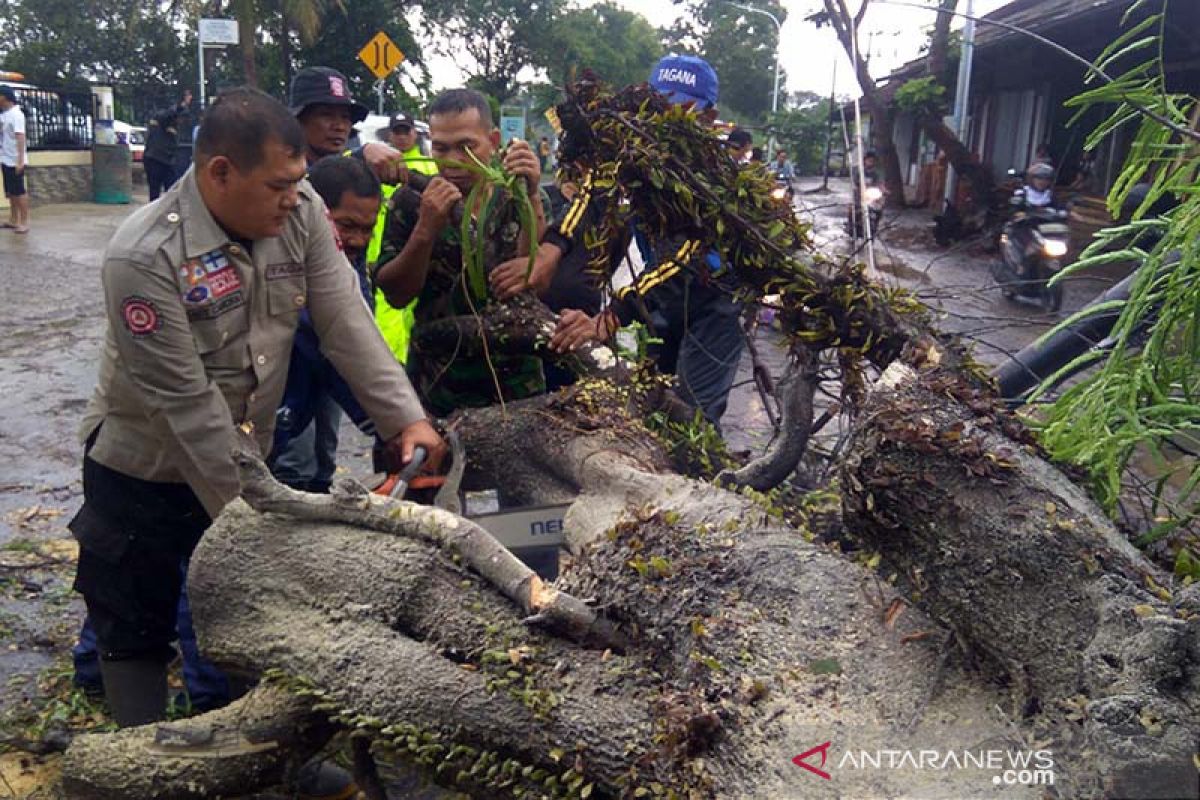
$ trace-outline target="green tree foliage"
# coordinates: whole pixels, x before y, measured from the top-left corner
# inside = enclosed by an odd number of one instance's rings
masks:
[[[672,51],[698,53],[712,64],[720,80],[721,107],[734,113],[724,115],[751,122],[764,121],[771,110],[777,40],[776,26],[766,16],[741,10],[722,0],[673,0],[688,10],[674,27],[666,31],[666,44]],[[787,16],[780,0],[757,0],[743,3],[772,13],[782,23]],[[786,86],[786,78],[781,72],[780,87]]]
[[[789,159],[800,174],[821,174],[825,149],[825,141],[828,130],[829,100],[812,92],[801,91],[793,94],[787,107],[769,119],[769,127],[776,137],[780,147],[787,150]],[[836,147],[841,150],[840,137]]]
[[[894,102],[899,109],[919,116],[938,114],[942,112],[946,105],[946,89],[933,75],[907,81],[896,91]]]
[[[527,66],[546,66],[545,52],[553,39],[555,22],[565,7],[565,0],[425,0],[420,6],[428,29],[436,34],[432,39],[438,52],[454,59],[467,75],[469,85],[501,101],[508,99],[516,91],[518,74]]]
[[[1195,132],[1196,96],[1167,91],[1160,46],[1165,17],[1156,13],[1133,25],[1104,51],[1090,77],[1099,85],[1069,102],[1083,111],[1098,105],[1117,109],[1088,139],[1087,149],[1096,149],[1116,128],[1133,123],[1138,126],[1128,159],[1109,196],[1110,209],[1116,217],[1139,184],[1150,186],[1129,224],[1102,232],[1077,263],[1065,270],[1062,279],[1086,267],[1118,260],[1141,264],[1128,301],[1107,303],[1073,317],[1119,309],[1120,316],[1112,335],[1117,344],[1110,354],[1088,353],[1064,370],[1088,363],[1099,368],[1067,391],[1049,409],[1042,424],[1042,440],[1054,457],[1083,466],[1092,476],[1099,499],[1114,511],[1128,482],[1148,486],[1155,526],[1143,539],[1143,544],[1176,533],[1179,571],[1200,580],[1200,560],[1186,551],[1200,552],[1193,528],[1200,505],[1200,461],[1195,454],[1200,448],[1200,260],[1200,195],[1196,191],[1196,176],[1200,168],[1200,136]],[[1146,59],[1114,79],[1100,73],[1137,55]],[[1174,209],[1156,217],[1150,209],[1165,198]],[[1136,235],[1154,233],[1156,242]],[[1146,472],[1155,473],[1146,485]]]
[[[401,68],[384,82],[385,109],[390,112],[402,108],[414,111],[427,99],[431,79],[420,46],[403,13],[403,7],[392,0],[354,0],[325,13],[319,36],[309,45],[299,44],[294,52],[295,68],[320,65],[333,67],[347,75],[355,98],[372,109],[376,108],[375,77],[357,56],[360,49],[380,30],[387,34],[406,56]],[[403,85],[397,76],[401,72],[408,78]]]
[[[147,88],[164,87],[170,96],[176,96],[180,86],[192,85],[195,66],[195,28],[179,4],[145,2],[137,0],[0,0],[0,18],[5,19],[4,35],[0,42],[0,62],[4,69],[23,73],[30,82],[51,86],[74,86],[92,81]]]
[[[205,59],[210,91],[247,81],[249,60],[256,85],[283,99],[293,70],[310,65],[332,66],[348,75],[354,94],[374,107],[373,76],[357,58],[358,51],[379,30],[385,31],[406,55],[405,73],[412,78],[413,97],[393,77],[385,83],[385,107],[417,107],[428,88],[429,76],[401,6],[386,0],[245,0],[230,4],[227,11],[214,11],[197,3],[159,0],[0,0],[0,13],[7,22],[0,48],[1,68],[21,72],[31,82],[52,87],[101,82],[114,85],[121,118],[143,122],[149,112],[177,101],[183,88],[197,87],[195,24],[199,17],[239,14],[240,29],[252,31],[250,48],[209,49]]]
[[[657,32],[642,15],[606,2],[583,8],[568,9],[556,19],[544,56],[549,78],[555,86],[560,87],[570,80],[572,70],[590,69],[608,83],[621,86],[645,81],[662,51]]]

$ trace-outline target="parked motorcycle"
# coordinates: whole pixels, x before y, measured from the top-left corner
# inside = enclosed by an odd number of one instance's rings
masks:
[[[1062,283],[1050,285],[1050,281],[1059,271],[1062,265],[1061,260],[1069,251],[1069,227],[1065,222],[1067,211],[1051,207],[1031,207],[1026,204],[1023,190],[1018,190],[1009,202],[1017,209],[1005,225],[1000,236],[1000,260],[993,265],[993,278],[1000,287],[1003,296],[1009,299],[1025,298],[1037,301],[1046,312],[1056,312],[1061,308],[1063,297]]]

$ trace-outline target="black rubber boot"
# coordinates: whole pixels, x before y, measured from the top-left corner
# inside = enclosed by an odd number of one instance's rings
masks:
[[[156,660],[107,660],[101,657],[100,666],[106,699],[111,713],[120,728],[124,728],[147,724],[166,719],[167,664]]]
[[[352,800],[358,793],[358,789],[350,773],[330,761],[315,759],[302,766],[296,778],[296,795],[299,800]]]

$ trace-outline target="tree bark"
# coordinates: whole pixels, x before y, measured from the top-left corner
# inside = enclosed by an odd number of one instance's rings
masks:
[[[1192,760],[1200,737],[1200,615],[1200,594],[1195,587],[1172,596],[1165,588],[1171,580],[1141,556],[1076,485],[1039,457],[1020,424],[983,396],[939,370],[921,375],[902,365],[892,366],[866,404],[842,469],[847,528],[891,562],[920,603],[1011,681],[1015,717],[1074,751],[1095,752],[1096,783],[1083,794],[1122,797],[1194,797],[1198,776]]]
[[[983,166],[973,152],[944,123],[940,113],[918,115],[918,122],[925,133],[945,156],[957,175],[970,183],[977,207],[983,210],[990,209],[995,192],[995,183],[991,172]],[[950,25],[952,16],[958,5],[958,0],[940,0],[939,11],[930,42],[927,73],[946,89],[946,96],[953,96],[953,87],[947,85],[947,69]]]
[[[320,521],[297,506],[297,516],[259,513],[239,502],[219,517],[193,557],[188,590],[205,654],[238,673],[288,675],[275,681],[307,694],[336,721],[373,740],[377,754],[393,751],[425,765],[440,781],[488,798],[567,789],[596,796],[626,796],[657,785],[685,797],[749,797],[812,796],[977,795],[994,777],[988,770],[871,770],[846,767],[846,755],[868,750],[1031,749],[1034,736],[1054,749],[1055,787],[1071,796],[1113,795],[1150,770],[1159,789],[1185,778],[1180,759],[1193,739],[1200,596],[1178,597],[1174,609],[1140,589],[1145,564],[1066,480],[1006,437],[1007,426],[970,395],[925,376],[915,390],[895,381],[866,407],[845,474],[847,522],[902,570],[944,628],[870,571],[781,523],[768,505],[663,471],[665,459],[636,424],[637,408],[624,415],[550,398],[468,412],[457,422],[475,471],[517,480],[535,502],[578,487],[565,524],[573,562],[555,588],[589,601],[622,629],[630,643],[623,653],[593,650],[523,623],[525,612],[454,555],[426,539]],[[951,632],[1014,677],[1007,689],[950,646]],[[831,741],[828,783],[792,763],[793,756]],[[72,770],[95,769],[116,737],[89,737],[90,750],[72,755]],[[160,774],[159,756],[143,759],[146,775]],[[889,464],[898,464],[907,483],[890,484]],[[1042,796],[1014,786],[1005,795]],[[1056,503],[1053,514],[1031,501]]]
[[[256,58],[257,29],[256,24],[256,11],[253,0],[240,0],[235,7],[235,15],[238,22],[241,57],[245,84],[254,87],[258,87],[258,78]]]
[[[426,541],[230,506],[206,535],[193,559],[188,585],[195,623],[205,654],[240,674],[279,670],[320,691],[320,706],[342,723],[427,764],[443,780],[491,798],[551,784],[593,785],[595,796],[615,796],[659,784],[686,796],[778,797],[792,790],[798,775],[792,756],[838,731],[867,742],[908,742],[926,734],[949,746],[947,735],[921,724],[926,713],[981,721],[1000,696],[985,688],[939,696],[939,681],[969,684],[957,666],[942,666],[941,636],[904,638],[937,627],[915,610],[890,629],[881,615],[895,593],[840,556],[807,542],[748,499],[658,470],[663,459],[634,428],[618,432],[614,420],[590,433],[578,433],[579,415],[557,413],[547,404],[470,412],[459,425],[471,453],[499,454],[513,431],[544,431],[523,447],[557,482],[584,490],[567,517],[577,566],[557,588],[587,598],[623,627],[633,645],[623,654],[588,649],[521,624],[524,613],[478,576]],[[900,776],[847,775],[841,786],[853,794],[900,790]],[[72,763],[103,761],[102,736]],[[637,437],[636,455],[625,454],[622,436]],[[158,774],[157,759],[148,756],[144,772]],[[988,724],[987,735],[1004,736],[1003,727]],[[825,786],[813,786],[814,796],[833,796]]]
[[[749,487],[758,491],[769,491],[786,481],[795,470],[806,451],[814,420],[814,398],[819,381],[818,370],[819,363],[815,354],[798,347],[793,353],[793,359],[776,389],[782,416],[777,439],[764,455],[735,470],[728,470],[719,475],[716,482],[735,487]]]
[[[990,170],[981,164],[975,155],[944,123],[941,118],[935,115],[921,115],[918,120],[923,130],[945,155],[959,177],[968,180],[976,208],[982,211],[986,211],[991,208],[996,190],[996,185]]]
[[[863,94],[863,102],[872,120],[872,140],[876,155],[883,167],[887,204],[903,208],[905,202],[904,181],[900,168],[898,154],[893,141],[894,113],[888,101],[881,96],[857,41],[857,31],[871,0],[862,0],[859,10],[852,15],[845,0],[824,0],[825,10],[838,38],[853,66],[856,79]]]
[[[227,707],[192,719],[77,737],[69,747],[63,763],[63,789],[67,796],[92,800],[163,797],[179,800],[242,795],[248,787],[280,784],[337,732],[324,714],[313,710],[312,700],[279,686],[264,683]]]

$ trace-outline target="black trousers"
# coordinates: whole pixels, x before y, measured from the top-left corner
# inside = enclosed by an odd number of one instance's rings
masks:
[[[83,469],[84,505],[68,526],[81,546],[74,587],[83,597],[96,631],[101,656],[108,660],[133,659],[160,659],[165,662],[173,659],[177,609],[183,580],[179,564],[189,557],[212,520],[187,484],[158,483],[137,479],[103,466],[85,455]]]
[[[164,191],[168,189],[174,184],[176,175],[173,165],[162,162],[155,159],[146,159],[143,161],[149,192],[149,198],[152,202]]]

